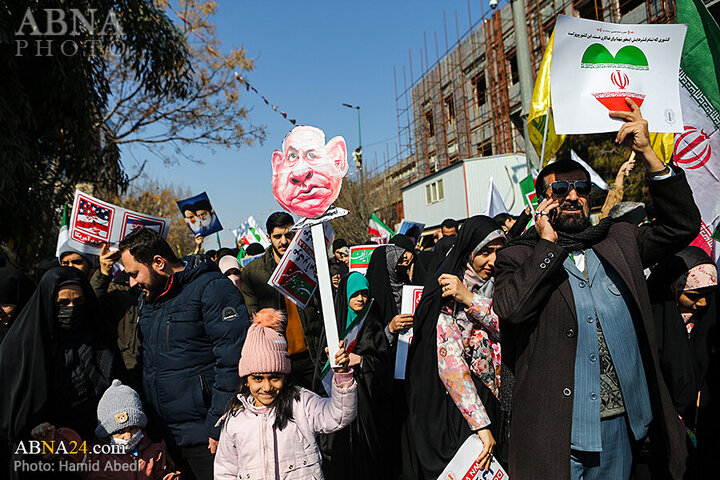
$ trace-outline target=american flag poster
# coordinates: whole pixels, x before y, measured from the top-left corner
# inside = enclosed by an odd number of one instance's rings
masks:
[[[81,243],[86,244],[109,242],[113,220],[116,214],[116,207],[98,200],[88,195],[78,192],[73,206],[72,217],[70,228],[71,233],[70,238]]]
[[[76,191],[69,227],[70,233],[68,241],[75,249],[93,254],[99,255],[102,243],[116,245],[127,235],[138,228],[147,227],[166,237],[169,229],[170,219],[157,217],[129,210],[103,201],[83,192]]]
[[[129,211],[125,211],[123,215],[122,228],[120,240],[137,229],[144,227],[152,229],[164,237],[166,236],[169,225],[167,220],[162,218],[145,215]]]

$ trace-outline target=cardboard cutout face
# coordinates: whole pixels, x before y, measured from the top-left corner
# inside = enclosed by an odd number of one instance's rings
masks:
[[[342,180],[348,170],[346,146],[344,138],[339,136],[333,138],[326,143],[324,132],[316,127],[306,126],[296,126],[284,139],[281,150],[275,150],[272,155],[273,174],[272,179],[273,193],[277,201],[289,212],[307,218],[315,218],[321,216],[337,198],[341,189]]]

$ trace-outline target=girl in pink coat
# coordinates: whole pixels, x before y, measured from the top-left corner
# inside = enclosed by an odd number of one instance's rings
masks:
[[[294,479],[313,480],[323,479],[320,453],[315,436],[319,433],[332,433],[349,425],[356,416],[356,387],[352,371],[348,369],[349,357],[341,345],[335,358],[339,368],[335,369],[331,397],[323,398],[310,391],[294,386],[290,378],[290,360],[284,335],[284,320],[281,313],[272,309],[263,309],[257,313],[247,334],[239,364],[240,383],[235,397],[219,422],[224,422],[214,463],[214,479],[219,480],[231,479],[256,480]]]

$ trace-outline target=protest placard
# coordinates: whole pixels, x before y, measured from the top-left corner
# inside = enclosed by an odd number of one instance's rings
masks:
[[[405,373],[409,348],[412,341],[413,333],[413,328],[409,328],[398,335],[398,340],[396,352],[394,379],[405,379]],[[416,309],[421,299],[423,288],[422,286],[416,286],[404,285],[402,290],[401,309],[401,314],[410,314],[414,315]]]
[[[126,209],[101,200],[77,190],[74,198],[67,241],[70,246],[77,250],[96,255],[100,254],[102,244],[107,243],[112,247],[116,245],[126,236],[137,228],[146,227],[154,230],[164,237],[167,237],[170,221],[166,218],[156,217]]]
[[[358,272],[365,275],[373,252],[379,245],[376,244],[372,245],[363,245],[350,247],[350,253],[349,268],[350,272]]]
[[[629,97],[639,106],[651,132],[681,132],[683,127],[678,78],[680,58],[687,26],[675,24],[653,25],[616,24],[559,15],[555,29],[554,48],[551,66],[551,99],[555,130],[559,134],[584,134],[617,131],[625,121],[610,117],[607,111],[618,110],[630,111],[624,98]]]
[[[420,239],[424,230],[425,224],[417,222],[410,221],[403,219],[399,228],[398,233],[399,234],[407,235],[415,240],[415,244]]]
[[[181,200],[176,202],[180,210],[187,225],[195,235],[200,235],[204,237],[223,230],[222,226],[217,215],[212,206],[205,191],[195,196]]]
[[[241,268],[245,268],[249,263],[258,258],[260,258],[265,254],[258,254],[260,255],[248,256],[244,257],[240,260]]]
[[[268,281],[269,285],[276,289],[301,309],[306,307],[318,284],[315,257],[310,227],[305,227],[295,235],[283,257]],[[326,245],[328,242],[328,237],[326,232]]]
[[[488,470],[481,470],[478,458],[483,449],[483,443],[477,435],[473,434],[466,440],[442,473],[440,475],[437,480],[508,480],[509,476],[504,470],[495,457],[493,456]]]

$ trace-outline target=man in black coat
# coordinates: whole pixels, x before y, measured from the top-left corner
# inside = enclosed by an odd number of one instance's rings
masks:
[[[249,323],[243,297],[231,281],[220,272],[218,267],[205,256],[192,255],[179,260],[166,242],[158,233],[142,227],[120,241],[119,251],[131,286],[140,285],[144,292],[140,302],[138,323],[140,343],[138,362],[142,375],[143,394],[152,411],[159,420],[176,462],[186,477],[201,480],[213,478],[213,456],[217,447],[220,431],[216,424],[238,385],[238,362]]]
[[[266,250],[264,255],[250,262],[242,271],[242,291],[250,316],[267,307],[279,310],[287,315],[286,335],[291,361],[291,376],[297,385],[310,389],[321,391],[322,387],[315,380],[316,363],[324,363],[326,357],[319,350],[319,343],[324,338],[322,318],[317,292],[304,309],[299,309],[278,291],[267,283],[289,246],[296,233],[290,229],[294,224],[292,216],[285,212],[275,212],[268,217],[266,228],[271,244]]]
[[[535,190],[542,199],[535,216],[536,226],[498,253],[494,309],[504,322],[503,349],[514,354],[515,385],[513,390],[509,474],[515,480],[543,478],[628,478],[633,458],[631,445],[649,435],[655,466],[663,477],[682,478],[686,459],[685,435],[660,372],[651,307],[642,269],[685,247],[699,232],[700,216],[682,170],[664,165],[650,147],[647,125],[636,105],[628,100],[632,112],[610,112],[626,121],[617,134],[618,143],[628,139],[637,155],[643,159],[657,217],[654,223],[640,227],[608,218],[591,227],[589,219],[590,177],[576,162],[562,161],[549,165],[539,175]]]

